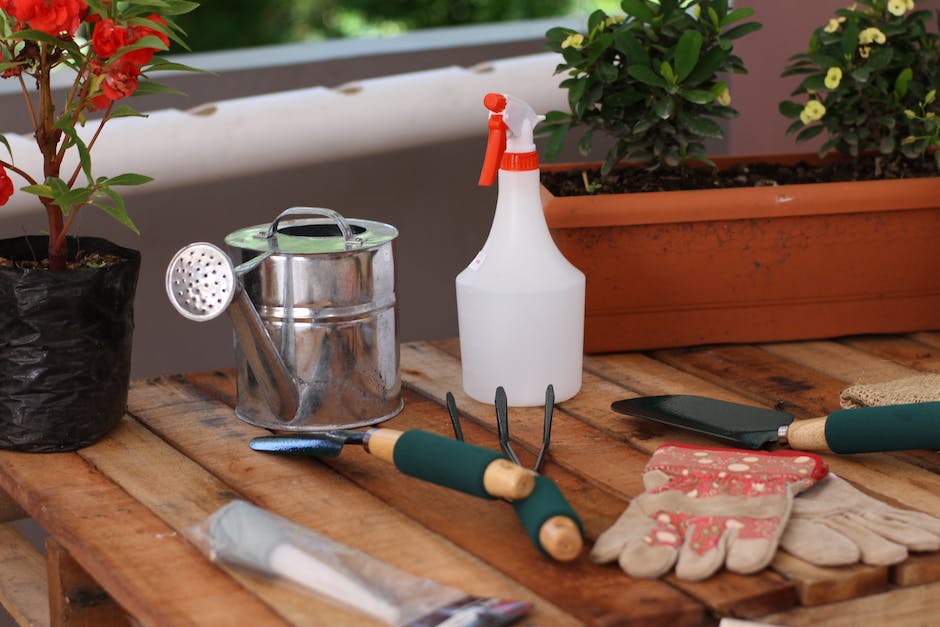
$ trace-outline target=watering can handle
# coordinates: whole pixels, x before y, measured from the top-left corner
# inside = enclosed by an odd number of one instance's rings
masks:
[[[293,207],[285,210],[279,214],[269,226],[267,232],[266,237],[269,241],[276,235],[278,225],[282,219],[286,217],[307,216],[320,216],[329,218],[334,221],[339,228],[344,239],[346,248],[348,250],[361,247],[363,243],[363,239],[355,235],[345,218],[340,214],[333,210],[325,208],[305,207]]]

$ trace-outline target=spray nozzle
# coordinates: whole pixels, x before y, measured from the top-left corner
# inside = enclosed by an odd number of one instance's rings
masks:
[[[482,186],[492,185],[499,169],[520,170],[538,169],[538,161],[533,138],[534,127],[545,118],[537,113],[524,101],[505,94],[489,93],[484,97],[484,105],[490,112],[488,124],[489,132],[486,154],[479,182]],[[512,156],[508,164],[505,156]]]

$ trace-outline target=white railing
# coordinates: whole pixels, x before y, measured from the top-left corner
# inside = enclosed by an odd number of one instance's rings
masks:
[[[559,57],[551,52],[490,61],[470,67],[454,66],[359,81],[332,88],[318,86],[208,103],[187,111],[166,109],[150,112],[147,118],[119,118],[110,122],[94,147],[94,175],[112,175],[124,172],[142,172],[156,180],[141,189],[153,190],[207,182],[283,168],[373,154],[485,134],[486,111],[482,108],[482,98],[489,90],[510,93],[529,102],[538,111],[565,108],[565,96],[553,71]],[[31,135],[7,135],[16,164],[28,172],[42,172],[40,158]],[[454,45],[455,33],[467,33],[466,29],[443,29],[401,39],[397,49]],[[195,60],[240,67],[253,61],[273,63],[272,55],[260,55],[256,52],[207,55]],[[315,44],[281,49],[277,58],[305,62],[319,49]],[[18,212],[35,209],[35,198],[17,190],[4,210]],[[364,54],[371,42],[331,42],[331,54]],[[527,36],[527,30],[510,35],[508,26],[493,26],[474,32],[475,41],[488,32],[491,39]],[[372,45],[396,49],[395,40],[381,40]],[[87,138],[97,126],[93,121],[82,129]],[[529,30],[544,29],[542,21],[527,24]],[[65,163],[62,171],[68,171],[78,163],[74,160]],[[129,195],[136,189],[125,188]]]

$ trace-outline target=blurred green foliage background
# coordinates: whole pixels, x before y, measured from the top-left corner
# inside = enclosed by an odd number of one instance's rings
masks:
[[[603,4],[610,6],[611,2],[601,3],[584,0],[202,0],[201,6],[195,11],[178,19],[178,23],[186,30],[193,51],[217,50],[300,41],[312,41],[332,38],[393,35],[416,29],[514,20],[587,13]]]

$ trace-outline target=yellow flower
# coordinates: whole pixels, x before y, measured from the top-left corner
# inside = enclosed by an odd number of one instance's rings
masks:
[[[608,28],[617,24],[622,24],[625,20],[625,16],[621,15],[616,15],[614,16],[610,16],[605,20],[604,25]]]
[[[731,103],[731,97],[730,92],[727,86],[728,85],[724,85],[722,90],[716,98],[716,102],[723,106],[729,106]]]
[[[917,116],[916,112],[910,109],[904,109],[904,114],[907,119],[915,119]]]
[[[826,109],[824,105],[817,100],[809,100],[800,114],[800,119],[804,125],[807,125],[814,121],[820,120],[825,115]]]
[[[843,76],[842,70],[838,67],[830,67],[824,80],[824,84],[828,89],[832,90],[836,89],[839,85]]]
[[[860,32],[859,37],[859,44],[864,45],[868,45],[873,43],[882,44],[886,43],[886,37],[882,31],[875,27],[869,27]]]
[[[906,6],[907,10],[912,10],[915,8],[915,4],[914,0],[906,0]]]
[[[570,47],[577,49],[581,49],[584,44],[584,36],[577,33],[575,33],[570,35],[562,42],[561,47],[563,49]]]
[[[869,46],[863,46],[859,48],[859,50],[860,56],[865,59],[869,58],[870,52],[871,50]]]
[[[824,27],[824,31],[828,33],[833,33],[839,30],[841,24],[847,19],[844,17],[840,17],[836,18],[833,18],[829,20],[828,24]]]
[[[908,2],[913,0],[888,0],[887,7],[888,11],[893,15],[899,17],[904,15],[908,9]]]

